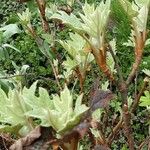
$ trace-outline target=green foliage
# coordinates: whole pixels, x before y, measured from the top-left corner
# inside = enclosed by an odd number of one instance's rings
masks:
[[[18,20],[16,16],[16,11],[20,11],[24,10],[25,6],[24,4],[20,4],[14,0],[12,0],[14,1],[10,0],[5,1],[7,0],[1,0],[0,11],[1,9],[0,14],[0,19],[1,17],[0,23],[1,25],[0,26],[3,24],[14,23]]]
[[[150,105],[150,92],[149,91],[145,91],[144,94],[146,96],[142,96],[140,100],[141,101],[140,106],[142,106],[149,107]]]

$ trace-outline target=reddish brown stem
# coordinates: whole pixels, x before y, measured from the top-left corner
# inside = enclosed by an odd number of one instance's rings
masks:
[[[141,37],[136,38],[138,37],[135,37],[135,46],[136,44],[135,49],[135,61],[132,67],[132,69],[126,81],[127,86],[129,86],[129,85],[134,78],[136,73],[137,72],[142,59],[143,51],[146,39],[147,32],[146,34],[146,32],[142,32],[140,36]]]
[[[113,81],[114,79],[112,72],[110,70],[107,65],[106,60],[106,54],[105,50],[99,50],[99,55],[96,55],[98,54],[93,51],[94,56],[97,63],[103,73],[107,76],[110,81]]]
[[[124,127],[124,131],[128,141],[129,148],[130,150],[134,150],[134,139],[132,135],[131,125],[130,121],[131,117],[131,115],[128,109],[128,106],[125,104],[124,103],[123,109],[123,113]]]
[[[142,52],[138,57],[137,56],[134,64],[133,64],[131,72],[128,77],[127,81],[126,82],[128,86],[129,86],[129,85],[134,78],[136,73],[137,72],[142,59]]]
[[[119,87],[118,87],[121,94],[122,100],[122,102],[123,106],[122,104],[123,119],[124,124],[123,128],[124,126],[125,135],[128,141],[129,148],[130,150],[134,150],[134,139],[132,133],[131,123],[130,121],[131,119],[131,115],[128,108],[127,96],[129,95],[127,95],[128,91],[127,86],[125,82],[124,82],[122,83],[121,83]]]

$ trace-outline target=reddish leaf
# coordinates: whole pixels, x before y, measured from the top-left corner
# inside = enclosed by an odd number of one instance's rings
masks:
[[[110,91],[109,90],[105,91],[97,89],[95,92],[95,93],[92,99],[91,106],[90,106],[92,111],[93,111],[99,108],[103,108],[107,107],[111,99],[112,100],[114,98],[114,94]]]
[[[104,91],[105,90],[100,90],[99,87],[99,79],[96,79],[95,82],[94,82],[90,92],[90,110],[93,111],[99,108],[103,108],[107,107],[111,99],[113,99],[114,95],[110,90]]]

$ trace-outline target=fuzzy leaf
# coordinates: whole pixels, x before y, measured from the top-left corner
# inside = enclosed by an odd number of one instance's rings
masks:
[[[80,18],[78,18],[73,14],[69,15],[66,13],[62,11],[60,11],[52,16],[51,19],[58,19],[62,21],[63,23],[67,25],[71,28],[76,32],[81,35],[83,35],[85,32],[88,36],[89,34],[89,40],[92,44],[95,47],[99,49],[101,48],[104,42],[104,34],[106,26],[107,25],[110,11],[110,5],[111,1],[110,0],[106,0],[104,4],[103,0],[99,5],[99,6],[95,8],[94,5],[91,5],[86,2],[82,9],[83,10],[83,14],[79,13]]]
[[[105,4],[103,1],[95,8],[94,5],[95,4],[91,5],[86,2],[84,6],[83,7],[83,14],[79,14],[80,16],[83,21],[82,26],[83,30],[90,36],[90,41],[95,48],[100,49],[101,49],[102,46],[104,41],[104,35],[109,16],[110,10],[110,6],[111,2],[110,0],[106,0]]]
[[[83,25],[82,23],[82,27],[91,37],[95,38],[99,38],[100,35],[101,37],[101,33],[104,32],[108,19],[110,11],[110,5],[111,1],[110,0],[106,0],[105,4],[103,1],[102,1],[99,6],[98,5],[96,9],[94,6],[94,4],[91,5],[86,2],[84,6],[83,7],[84,16],[83,14],[80,14],[81,17],[84,23]]]
[[[29,89],[25,89],[24,94],[24,95],[27,99],[26,98],[26,102],[32,109],[32,110],[26,113],[26,115],[37,118],[41,120],[41,125],[44,126],[52,126],[58,133],[63,134],[67,131],[71,129],[77,124],[78,124],[81,118],[81,116],[86,110],[87,112],[88,107],[85,107],[87,106],[81,104],[81,102],[82,96],[78,96],[76,101],[75,108],[73,106],[73,97],[66,85],[64,89],[60,94],[60,96],[58,95],[52,95],[53,97],[54,98],[50,99],[46,90],[42,88],[39,89],[39,95],[37,98],[34,94],[34,92],[33,92],[31,93],[27,90],[32,91],[31,88],[34,91],[35,91],[36,83],[34,83],[31,87],[30,89]]]

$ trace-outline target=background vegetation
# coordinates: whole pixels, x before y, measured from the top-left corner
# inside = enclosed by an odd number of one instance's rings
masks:
[[[16,24],[19,30],[8,38],[3,36],[4,32],[0,30],[0,85],[7,95],[11,86],[13,90],[15,84],[21,82],[21,87],[30,87],[34,82],[38,80],[38,87],[42,87],[46,89],[49,94],[60,93],[60,88],[57,84],[57,80],[50,62],[49,59],[40,48],[36,41],[31,34],[27,33],[23,26],[21,24],[17,13],[21,13],[27,9],[28,7],[32,14],[31,20],[32,25],[35,30],[37,35],[41,37],[45,40],[49,39],[50,56],[52,57],[51,61],[58,59],[59,64],[55,66],[55,71],[59,70],[58,74],[62,76],[64,69],[63,63],[67,57],[67,52],[57,40],[64,40],[69,39],[69,34],[72,30],[59,21],[48,20],[49,27],[51,32],[51,36],[48,36],[43,30],[41,19],[38,9],[37,3],[32,0],[28,2],[7,0],[1,0],[0,11],[0,28],[12,24]],[[107,39],[112,40],[114,37],[118,43],[116,43],[117,55],[119,59],[119,63],[123,73],[123,77],[126,79],[131,70],[131,67],[134,61],[133,47],[125,47],[123,43],[127,42],[131,31],[130,21],[122,7],[116,0],[112,0],[110,17],[107,29]],[[142,146],[143,150],[148,150],[149,132],[150,111],[144,107],[137,107],[135,111],[131,116],[132,118],[131,122],[135,145],[135,149],[139,149],[139,145],[145,144]],[[105,132],[105,136],[109,136],[109,135],[119,120],[120,109],[122,104],[118,89],[110,81],[108,88],[119,97],[115,101],[111,101],[108,107],[104,108],[104,110],[100,111],[102,122],[106,124],[106,128],[103,127],[102,131]],[[89,107],[90,92],[97,81],[101,87],[106,84],[107,79],[99,68],[95,61],[92,61],[87,72],[86,79],[82,87],[84,92],[83,102]],[[150,44],[145,47],[142,61],[135,78],[132,82],[132,86],[129,86],[128,95],[131,99],[135,99],[144,83],[144,80],[146,76],[142,70],[146,69],[150,69]],[[57,5],[57,9],[65,11],[69,14],[73,12],[75,14],[82,10],[81,5],[84,5],[84,0],[76,1],[71,7],[67,5],[66,0],[46,0],[47,6],[51,8],[52,4],[54,10]],[[124,136],[124,132],[122,129],[113,140],[110,148],[113,150],[123,150],[130,149],[127,142],[127,137]],[[59,81],[62,87],[66,83],[69,89],[74,90],[75,96],[81,92],[80,82],[77,77],[79,75],[74,75],[68,83],[61,77]],[[80,141],[80,149],[95,149],[91,140],[93,138],[89,138],[91,134],[85,134]],[[4,149],[15,141],[11,140],[7,140],[5,134],[0,138],[5,140],[6,145],[2,144],[0,139],[1,149]],[[87,0],[88,3],[97,5],[102,1],[98,0]],[[17,139],[21,137],[13,132],[10,137],[13,139]],[[140,96],[144,96],[144,90],[149,91],[150,85],[146,85]],[[150,29],[150,18],[149,16],[148,21],[147,29]],[[6,42],[10,46],[3,47]],[[95,137],[99,135],[93,131]],[[35,90],[37,95],[41,95]],[[38,124],[39,120],[34,121]],[[149,32],[147,38],[150,38]],[[101,149],[99,146],[97,149]],[[15,76],[15,79],[12,77]],[[36,145],[33,141],[34,145]]]

